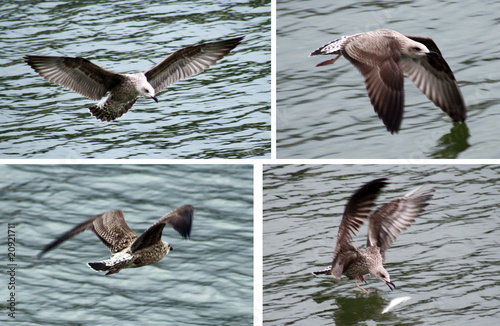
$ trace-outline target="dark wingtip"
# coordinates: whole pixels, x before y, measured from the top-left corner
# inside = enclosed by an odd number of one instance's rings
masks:
[[[364,185],[363,188],[366,186],[368,188],[372,188],[372,187],[377,191],[379,190],[388,184],[389,184],[388,178],[387,178],[383,177],[385,178],[380,178],[373,180]]]
[[[37,255],[37,259],[41,259],[43,255],[47,253],[49,251],[56,247],[61,242],[55,242],[58,240],[54,241],[45,246]]]
[[[392,130],[389,128],[386,129],[389,131],[390,131],[391,135],[398,134],[399,130],[397,129],[392,129]]]
[[[383,120],[384,124],[386,127],[387,131],[388,131],[392,134],[398,134],[400,127],[401,121],[397,121],[387,122],[381,117],[379,115],[379,118]]]
[[[177,208],[175,212],[179,215],[183,217],[183,223],[175,224],[177,225],[172,225],[177,232],[182,236],[182,238],[186,239],[190,238],[190,236],[194,211],[194,207],[191,205],[184,205],[178,208]]]
[[[438,58],[442,56],[438,53],[434,51],[428,51],[430,52],[425,55]]]
[[[235,48],[237,45],[241,44],[241,41],[245,38],[245,34],[244,36],[234,37],[236,38],[227,39],[219,42],[225,42],[227,44],[231,44],[233,47],[232,46],[231,50]]]

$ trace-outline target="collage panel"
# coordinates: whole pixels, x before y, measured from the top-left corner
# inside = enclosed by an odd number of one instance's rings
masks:
[[[296,165],[277,164],[263,166],[263,302],[263,325],[314,325],[409,324],[439,325],[452,323],[458,325],[483,325],[495,323],[500,316],[498,289],[500,270],[498,263],[498,241],[500,237],[498,197],[500,190],[499,165],[462,165],[458,164],[426,165],[403,165],[399,164],[371,165],[306,164]],[[365,294],[355,283],[369,292]]]
[[[216,1],[114,1],[104,5],[100,1],[70,2],[5,3],[1,5],[5,28],[2,32],[0,52],[2,73],[0,77],[0,101],[3,105],[0,153],[0,158],[61,159],[240,159],[271,158],[271,1],[246,1],[238,2]]]
[[[0,320],[25,325],[240,325],[252,325],[254,316],[253,301],[253,166],[249,164],[203,164],[142,165],[126,164],[100,165],[18,165],[0,165],[2,203],[0,212],[3,236],[1,242],[2,251],[11,258],[5,265],[11,272],[12,289],[7,290],[8,269],[2,274],[1,300],[13,299],[13,312],[3,309]],[[161,241],[167,242],[169,249],[166,255]],[[57,238],[62,241],[51,248]]]
[[[126,1],[8,2],[0,4],[3,13],[0,34],[0,96],[2,124],[0,131],[0,223],[4,272],[0,278],[0,300],[4,301],[0,325],[287,325],[376,325],[380,324],[465,325],[495,324],[500,318],[500,268],[497,262],[500,227],[500,139],[496,132],[500,112],[498,67],[500,43],[496,33],[500,2],[395,1],[355,2],[344,0]]]
[[[276,78],[276,154],[279,159],[500,159],[500,144],[497,130],[500,107],[498,92],[500,81],[494,72],[500,70],[498,56],[500,44],[495,33],[500,5],[497,1],[484,2],[480,7],[475,3],[419,1],[403,2],[378,1],[356,3],[346,0],[334,1],[320,0],[312,1],[289,0],[277,1],[276,10],[277,73]]]

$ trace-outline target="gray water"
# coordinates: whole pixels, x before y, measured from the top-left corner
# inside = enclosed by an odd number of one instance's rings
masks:
[[[84,2],[45,2],[3,1],[0,5],[0,121],[0,158],[189,158],[270,158],[270,35],[270,1],[126,1],[115,2],[88,1]],[[90,115],[88,107],[98,102],[46,81],[33,71],[22,59],[24,55],[81,56],[104,68],[120,73],[132,73],[146,70],[175,51],[187,46],[244,35],[244,41],[229,54],[205,72],[174,84],[158,95],[159,103],[141,97],[130,111],[111,123],[101,122]]]
[[[25,325],[246,325],[253,324],[253,169],[251,165],[113,165],[0,165],[1,185],[0,227],[2,234],[0,247],[3,253],[7,252],[7,223],[16,223],[17,307],[15,323]],[[35,257],[46,244],[75,225],[96,214],[115,209],[122,209],[128,224],[134,232],[141,233],[166,213],[182,204],[192,204],[195,208],[191,239],[183,240],[178,233],[168,227],[164,228],[162,240],[170,242],[174,250],[158,263],[140,268],[122,270],[119,274],[107,275],[92,271],[86,262],[108,258],[110,253],[92,232],[85,232],[65,242],[39,259]],[[4,270],[0,279],[0,298],[4,303],[7,298],[7,278]],[[9,320],[6,309],[1,310],[0,323]]]
[[[500,316],[500,269],[498,248],[500,236],[499,198],[500,192],[500,168],[496,166],[456,165],[264,165],[264,259],[263,263],[264,307],[264,325],[489,325],[496,325]],[[322,269],[331,263],[336,236],[346,201],[364,183],[379,177],[387,177],[391,181],[376,201],[379,205],[399,197],[421,185],[425,185],[425,189],[435,189],[435,193],[426,210],[407,230],[401,233],[386,254],[385,266],[397,288],[392,293],[385,284],[372,277],[367,278],[366,289],[379,291],[370,295],[361,294],[352,281],[343,276],[340,281],[328,276],[314,277],[311,272]],[[382,315],[381,311],[392,299],[410,295],[411,299]],[[366,223],[352,240],[355,246],[364,248],[366,241]]]
[[[500,38],[498,38],[500,1],[456,2],[426,0],[408,1],[383,1],[365,2],[316,0],[312,1],[278,0],[277,8],[277,158],[396,158],[414,159],[427,158],[500,158],[500,140],[498,128],[500,119],[500,76]],[[345,58],[340,58],[335,64],[322,67],[314,66],[335,56],[308,57],[309,53],[321,46],[344,35],[349,35],[381,28],[393,29],[404,34],[427,36],[434,39],[454,73],[464,97],[468,111],[466,124],[453,124],[450,118],[424,96],[409,79],[405,77],[405,111],[401,129],[398,135],[390,135],[374,111],[366,92],[363,77]]]

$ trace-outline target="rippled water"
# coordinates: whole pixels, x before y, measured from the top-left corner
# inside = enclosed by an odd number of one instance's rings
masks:
[[[132,1],[115,2],[23,2],[5,1],[1,3],[0,46],[0,95],[2,127],[0,131],[0,158],[255,158],[270,157],[270,1]],[[64,88],[47,82],[32,70],[21,58],[27,54],[85,57],[100,66],[119,73],[132,73],[146,70],[178,49],[195,44],[234,37],[246,35],[243,42],[228,55],[205,72],[174,84],[158,96],[159,103],[141,98],[128,113],[111,123],[100,122],[89,114],[88,108],[96,102]]]
[[[500,68],[500,40],[497,36],[499,1],[469,2],[439,2],[428,0],[393,2],[381,1],[356,3],[344,0],[338,1],[318,0],[314,1],[278,0],[277,8],[277,158],[400,158],[412,159],[425,158],[500,158],[500,139],[498,131],[498,123],[500,115],[500,98],[496,90],[500,88],[500,79],[496,73]],[[309,53],[321,46],[344,35],[349,35],[382,28],[394,29],[404,34],[428,36],[434,39],[454,73],[464,97],[468,110],[467,124],[453,124],[447,116],[423,95],[409,79],[405,77],[405,112],[400,133],[396,135],[389,134],[371,106],[361,74],[345,59],[341,57],[334,65],[315,67],[318,63],[334,56],[308,58]]]
[[[17,263],[17,308],[16,323],[26,325],[247,325],[253,323],[253,169],[250,165],[12,165],[0,165],[2,204],[0,208],[0,223],[3,236],[0,241],[2,252],[6,252],[7,223],[16,223]],[[117,274],[106,276],[87,268],[86,262],[109,257],[109,252],[92,232],[85,232],[67,241],[40,259],[35,258],[43,246],[62,233],[93,215],[115,209],[122,209],[129,226],[139,234],[169,211],[183,204],[193,204],[195,211],[191,239],[185,241],[172,229],[166,226],[162,239],[171,243],[175,250],[157,264],[134,269],[126,269]],[[0,296],[3,300],[8,298],[4,274],[1,278]],[[7,312],[3,309],[0,321],[7,320]]]
[[[264,169],[264,325],[373,325],[377,324],[420,325],[481,325],[496,324],[500,316],[500,268],[498,250],[500,235],[499,199],[500,191],[500,168],[496,166],[454,165],[266,165]],[[367,289],[377,289],[378,293],[363,295],[346,276],[337,281],[332,277],[313,277],[311,273],[331,263],[336,236],[345,204],[354,191],[367,182],[378,177],[387,177],[391,182],[377,200],[378,205],[403,195],[420,185],[437,190],[425,211],[407,230],[400,234],[387,253],[385,266],[397,288],[393,292],[383,283],[372,277],[367,278]],[[394,308],[388,314],[380,315],[383,309],[392,299],[410,295],[410,300]],[[354,238],[354,246],[365,246],[367,228],[365,224]]]

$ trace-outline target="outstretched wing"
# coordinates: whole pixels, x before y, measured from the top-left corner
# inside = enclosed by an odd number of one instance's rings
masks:
[[[184,48],[175,52],[165,59],[160,62],[144,73],[150,83],[153,87],[156,93],[161,91],[170,85],[178,81],[189,77],[205,70],[229,53],[234,48],[239,44],[244,37],[239,37],[222,41],[208,43]]]
[[[90,230],[95,233],[100,240],[107,246],[111,253],[115,253],[120,251],[129,246],[138,236],[136,233],[131,230],[125,221],[122,210],[115,210],[92,217],[64,233],[46,246],[38,255],[39,258],[48,251],[51,250],[63,242],[85,231]]]
[[[184,205],[179,207],[161,218],[136,239],[131,248],[132,252],[133,252],[152,246],[161,240],[162,231],[167,223],[172,227],[185,239],[190,236],[194,209],[192,205]]]
[[[86,59],[78,57],[35,56],[28,55],[24,57],[26,62],[41,76],[48,81],[69,89],[93,100],[99,100],[109,91],[121,82],[124,77],[92,63]]]
[[[340,278],[344,269],[349,263],[356,259],[357,253],[355,249],[350,243],[354,234],[368,217],[372,209],[374,202],[380,191],[387,183],[385,178],[381,178],[372,181],[364,185],[353,194],[346,205],[344,213],[339,229],[337,237],[337,241],[332,264],[332,275],[338,278]]]
[[[404,79],[399,44],[395,39],[386,37],[382,35],[377,36],[361,34],[354,39],[357,41],[347,43],[341,53],[361,72],[365,80],[365,85],[371,102],[375,111],[382,120],[388,131],[396,134],[399,130],[403,116],[404,102]],[[378,52],[368,52],[364,49],[371,47],[369,46],[375,36],[381,48],[383,47],[387,50]]]
[[[414,218],[418,216],[424,211],[424,207],[428,205],[427,201],[432,198],[433,189],[421,193],[417,193],[420,187],[400,198],[394,200],[382,206],[378,209],[370,216],[370,221],[367,242],[367,247],[377,245],[380,249],[380,253],[385,261],[385,251],[391,247],[397,236],[414,222]]]
[[[439,107],[455,121],[465,121],[466,117],[466,109],[462,94],[459,88],[452,71],[442,55],[439,49],[433,40],[429,38],[416,36],[406,36],[417,42],[424,44],[429,50],[439,54],[439,56],[426,56],[419,58],[405,58],[400,61],[404,72],[412,81],[435,105]]]

